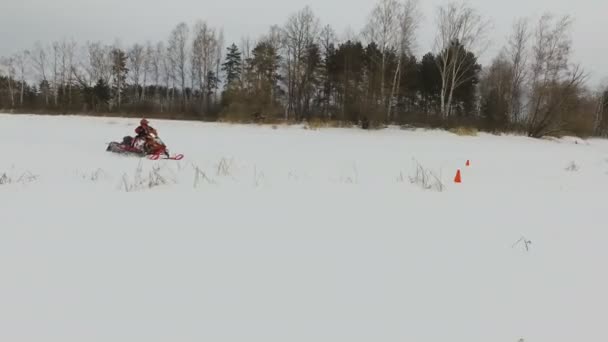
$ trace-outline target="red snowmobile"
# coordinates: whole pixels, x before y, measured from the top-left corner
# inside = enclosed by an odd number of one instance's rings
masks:
[[[171,156],[165,144],[157,135],[151,133],[146,136],[137,137],[125,136],[121,142],[110,142],[107,147],[106,151],[125,155],[129,155],[143,157],[147,157],[153,160],[164,159],[181,160],[184,156],[180,154]]]

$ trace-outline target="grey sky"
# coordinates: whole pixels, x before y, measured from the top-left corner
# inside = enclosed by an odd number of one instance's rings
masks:
[[[73,38],[80,43],[89,40],[99,40],[111,43],[118,39],[125,45],[135,42],[165,40],[174,26],[182,20],[190,24],[201,18],[214,27],[224,27],[227,42],[239,42],[241,36],[248,35],[254,38],[266,32],[271,24],[282,25],[290,14],[309,4],[324,24],[330,23],[340,35],[349,27],[358,34],[376,0],[310,0],[306,1],[280,0],[173,0],[166,1],[134,0],[5,0],[0,13],[0,55],[6,55],[18,50],[31,47],[36,40],[47,42],[64,38]],[[559,15],[570,14],[576,19],[573,34],[575,59],[583,64],[586,70],[592,73],[592,85],[608,76],[608,45],[605,37],[608,32],[608,0],[469,0],[469,4],[493,21],[492,47],[481,59],[485,64],[505,42],[505,38],[514,19],[520,16],[531,16],[536,18],[547,10]],[[420,0],[424,20],[418,35],[418,47],[415,54],[419,56],[430,50],[433,41],[435,8],[445,2],[438,0]]]

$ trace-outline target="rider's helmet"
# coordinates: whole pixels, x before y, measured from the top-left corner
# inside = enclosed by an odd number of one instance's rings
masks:
[[[143,118],[142,120],[141,118],[140,124],[143,126],[147,126],[148,124],[149,123],[147,119]]]

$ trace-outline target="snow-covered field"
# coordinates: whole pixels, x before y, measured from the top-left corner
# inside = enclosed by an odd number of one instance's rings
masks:
[[[306,130],[298,126],[274,128],[151,120],[172,152],[186,155],[182,161],[151,161],[105,153],[106,143],[132,133],[138,119],[0,115],[0,341],[14,342],[175,341],[315,341],[518,342],[607,342],[608,274],[608,220],[606,216],[608,187],[608,142],[600,140],[537,140],[512,136],[461,137],[445,132],[390,129],[372,132],[353,129]],[[409,181],[416,173],[414,160],[443,180],[442,192],[434,176],[429,178],[430,190]],[[462,170],[462,184],[453,183],[457,168]]]

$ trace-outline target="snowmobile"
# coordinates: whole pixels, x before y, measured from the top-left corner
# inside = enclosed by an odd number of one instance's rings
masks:
[[[180,154],[171,156],[164,142],[157,136],[153,134],[149,134],[148,137],[137,137],[125,136],[121,142],[114,141],[109,143],[106,149],[106,151],[125,155],[143,157],[154,160],[162,159],[181,160],[184,156]]]

